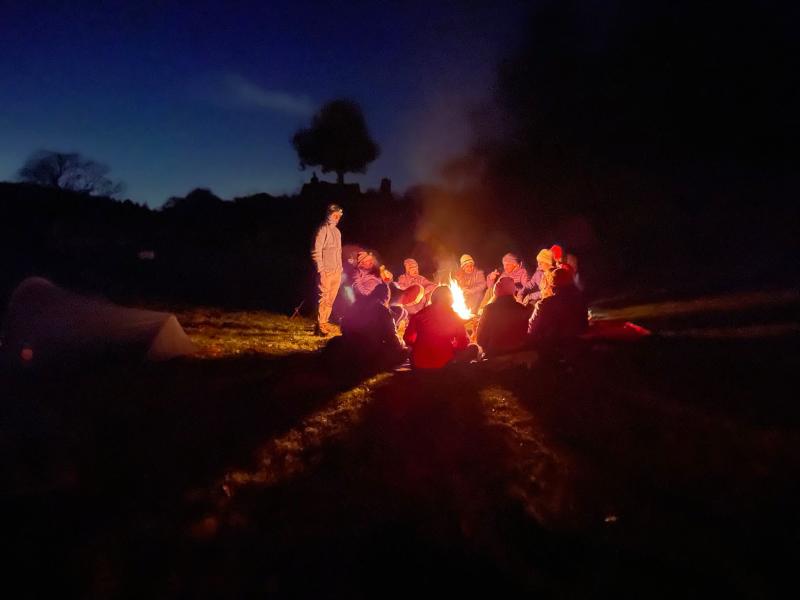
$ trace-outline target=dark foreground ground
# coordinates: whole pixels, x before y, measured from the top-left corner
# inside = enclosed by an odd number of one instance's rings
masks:
[[[798,359],[797,296],[789,296],[766,311],[736,299],[741,311],[676,304],[616,309],[663,333],[633,344],[592,342],[561,363],[542,355],[531,364],[467,368],[425,378],[413,373],[363,373],[357,364],[330,366],[305,321],[256,313],[186,310],[178,316],[201,347],[199,357],[162,364],[106,365],[67,375],[2,372],[2,515],[9,581],[24,581],[23,596],[55,589],[59,596],[161,598],[192,597],[356,597],[469,595],[559,597],[777,597],[782,586],[793,582],[799,557],[800,409],[796,398]]]

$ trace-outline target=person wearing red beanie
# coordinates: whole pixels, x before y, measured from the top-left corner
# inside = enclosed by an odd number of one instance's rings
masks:
[[[551,253],[553,258],[553,262],[555,263],[555,267],[558,268],[562,265],[563,259],[563,248],[559,245],[555,244],[549,249]]]

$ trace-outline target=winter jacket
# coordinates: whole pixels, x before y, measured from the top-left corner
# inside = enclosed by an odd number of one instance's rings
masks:
[[[421,275],[409,275],[405,273],[398,277],[397,283],[397,287],[404,290],[415,284],[422,286],[425,292],[424,299],[417,304],[404,307],[409,315],[417,314],[426,304],[432,292],[438,285]]]
[[[317,272],[327,271],[330,272],[340,272],[343,270],[342,261],[342,255],[341,232],[335,224],[327,222],[319,227],[316,234],[314,244],[312,251],[312,258],[316,265]]]
[[[487,356],[494,356],[518,350],[524,346],[527,342],[528,321],[531,315],[531,309],[519,303],[511,296],[503,296],[497,298],[485,307],[477,329],[477,342]]]
[[[358,299],[345,316],[342,322],[342,335],[348,343],[358,344],[363,348],[394,350],[401,350],[402,346],[396,335],[393,318],[389,308],[368,298]]]
[[[479,269],[474,269],[472,273],[467,273],[461,268],[454,273],[454,278],[464,293],[466,304],[474,313],[477,312],[478,308],[487,288],[487,282],[483,271]]]
[[[406,273],[404,273],[398,277],[397,284],[400,289],[406,289],[414,284],[420,285],[425,289],[425,293],[428,294],[437,287],[436,283],[432,282],[423,276],[418,274],[413,276]]]
[[[532,339],[538,342],[544,342],[561,340],[573,338],[585,332],[588,327],[588,319],[587,306],[580,291],[573,286],[569,286],[562,288],[557,288],[552,296],[543,299],[537,303],[528,325],[528,332]]]
[[[435,304],[426,307],[416,315],[412,316],[405,332],[404,339],[407,345],[411,346],[411,358],[413,367],[421,369],[438,369],[443,367],[453,359],[458,351],[465,349],[470,344],[464,328],[464,323],[448,305]]]
[[[359,268],[354,275],[352,287],[357,297],[362,296],[369,296],[377,286],[383,283],[379,277],[376,269],[372,269],[370,270]]]
[[[501,271],[497,278],[505,277],[509,277],[514,280],[517,290],[521,290],[529,284],[530,279],[525,268],[520,265],[510,273],[506,273],[505,271]],[[487,276],[487,286],[491,287],[495,283],[497,279],[491,282]]]
[[[532,303],[553,294],[550,293],[551,283],[552,271],[546,271],[538,268],[530,279],[528,284],[524,287],[521,293],[521,297],[525,303]]]

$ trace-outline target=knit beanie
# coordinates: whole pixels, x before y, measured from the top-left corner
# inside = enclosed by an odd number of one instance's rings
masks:
[[[553,253],[548,249],[543,249],[538,253],[536,258],[537,262],[544,262],[550,265],[553,265]]]

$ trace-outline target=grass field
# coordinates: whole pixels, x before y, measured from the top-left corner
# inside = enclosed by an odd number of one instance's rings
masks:
[[[428,376],[412,373],[365,373],[357,364],[331,370],[309,321],[264,313],[195,308],[178,311],[179,319],[199,348],[197,356],[161,364],[107,365],[55,378],[8,371],[0,376],[5,393],[2,438],[6,542],[14,549],[11,572],[28,581],[29,591],[55,585],[62,595],[86,597],[405,596],[412,594],[488,593],[500,597],[526,593],[557,597],[687,597],[715,595],[752,598],[776,596],[797,560],[798,519],[795,514],[800,466],[800,410],[784,385],[799,368],[795,337],[786,332],[768,337],[652,337],[635,344],[591,343],[565,362],[542,355],[531,365],[475,366]]]

